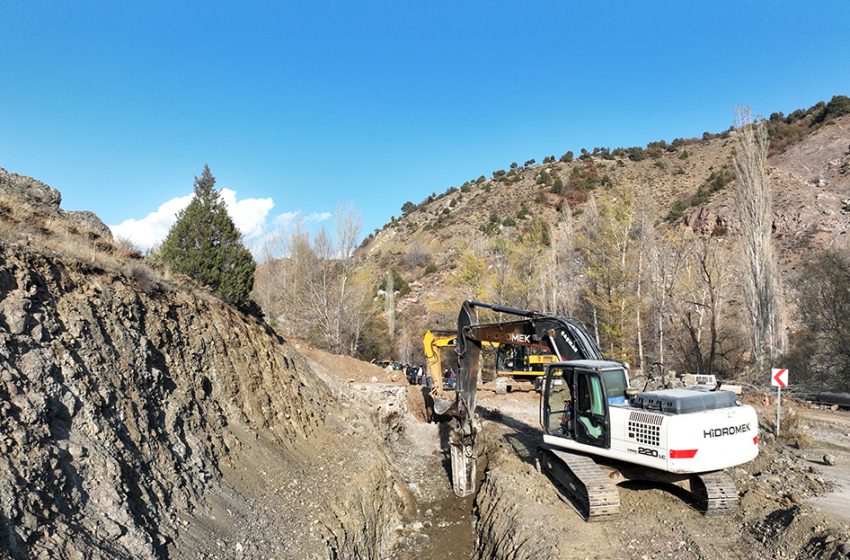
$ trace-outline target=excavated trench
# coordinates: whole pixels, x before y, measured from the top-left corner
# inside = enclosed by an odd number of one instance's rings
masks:
[[[536,430],[524,423],[502,415],[497,411],[484,408],[480,411],[485,424],[484,434],[479,441],[478,477],[475,494],[466,498],[458,498],[452,493],[448,438],[450,427],[448,423],[428,424],[408,414],[399,427],[402,437],[394,443],[404,444],[397,449],[408,449],[407,462],[399,459],[405,452],[390,453],[390,459],[410,490],[410,499],[388,557],[404,560],[423,559],[456,559],[549,558],[557,549],[546,540],[536,537],[537,528],[547,526],[536,507],[543,503],[569,509],[533,467]],[[517,476],[524,477],[524,484],[517,484]]]
[[[415,483],[414,499],[405,521],[403,530],[390,556],[402,560],[415,560],[425,558],[442,558],[450,560],[467,560],[473,556],[477,540],[477,519],[474,512],[475,497],[457,498],[452,492],[448,467],[448,460],[443,456],[433,456],[428,462],[428,466],[419,482]]]

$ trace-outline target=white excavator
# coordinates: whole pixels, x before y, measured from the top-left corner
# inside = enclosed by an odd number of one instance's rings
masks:
[[[453,417],[454,425],[449,438],[451,457],[453,490],[461,498],[475,491],[477,454],[476,439],[481,429],[475,410],[482,340],[541,347],[558,357],[558,361],[548,366],[542,386],[539,415],[543,441],[538,445],[537,466],[562,488],[586,520],[600,519],[619,514],[618,482],[637,480],[676,485],[691,493],[695,507],[707,515],[730,514],[738,509],[738,495],[733,481],[723,470],[751,461],[758,455],[758,421],[754,408],[742,404],[733,392],[704,388],[667,389],[642,393],[629,387],[628,371],[623,363],[606,360],[581,323],[570,319],[496,305],[465,301],[458,317],[457,348],[459,371],[456,395],[435,396],[434,412]],[[478,325],[476,308],[486,308],[516,318],[509,321]]]

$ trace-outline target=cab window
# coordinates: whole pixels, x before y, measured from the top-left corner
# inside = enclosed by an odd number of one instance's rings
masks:
[[[544,413],[547,433],[563,437],[570,437],[572,416],[571,405],[571,394],[567,379],[564,378],[564,371],[559,368],[553,368],[550,375],[550,382],[547,388],[546,405]]]
[[[607,396],[608,404],[612,405],[625,403],[625,393],[627,386],[626,374],[624,369],[619,368],[615,369],[605,370],[601,372]]]

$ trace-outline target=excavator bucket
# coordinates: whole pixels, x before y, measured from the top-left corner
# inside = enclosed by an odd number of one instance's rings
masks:
[[[452,471],[452,480],[453,490],[456,496],[461,497],[465,497],[474,493],[476,482],[476,457],[473,445],[460,442],[450,442],[450,448]]]

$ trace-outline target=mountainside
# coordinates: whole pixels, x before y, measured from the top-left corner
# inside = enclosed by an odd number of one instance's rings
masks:
[[[395,268],[412,289],[396,305],[398,314],[410,321],[414,333],[435,325],[451,326],[460,298],[478,296],[464,275],[475,274],[472,264],[482,268],[481,275],[499,275],[504,260],[512,257],[503,240],[515,243],[526,240],[524,247],[543,247],[564,222],[564,205],[569,205],[571,220],[569,224],[570,247],[576,247],[587,232],[584,216],[588,204],[611,200],[615,208],[626,196],[635,212],[646,212],[663,240],[679,238],[686,229],[701,237],[714,236],[731,255],[740,226],[734,194],[735,136],[729,131],[719,134],[705,134],[702,138],[650,143],[647,148],[595,149],[573,159],[571,152],[559,158],[548,156],[542,164],[527,163],[494,172],[489,180],[482,177],[428,198],[419,204],[406,203],[403,217],[393,220],[365,240],[357,253],[367,267],[380,272]],[[775,114],[766,122],[772,138],[768,167],[773,194],[773,226],[781,274],[790,275],[802,259],[828,248],[841,249],[850,246],[850,106],[839,96],[830,102],[788,115]],[[543,288],[530,284],[523,304],[534,304],[533,292]],[[526,253],[531,263],[547,258],[544,253]],[[517,277],[516,282],[532,282],[532,272]],[[497,289],[482,295],[497,298]],[[509,305],[519,305],[518,301],[502,301]],[[585,270],[580,267],[576,273],[583,277]],[[581,310],[573,310],[586,320]]]
[[[0,171],[0,558],[198,558],[268,557],[284,550],[300,558],[377,557],[390,540],[383,527],[398,517],[401,506],[382,437],[372,406],[342,401],[291,346],[262,323],[239,312],[183,279],[167,277],[112,241],[108,231],[93,215],[62,212],[59,193],[36,180]],[[345,465],[347,484],[337,484],[329,465]]]

